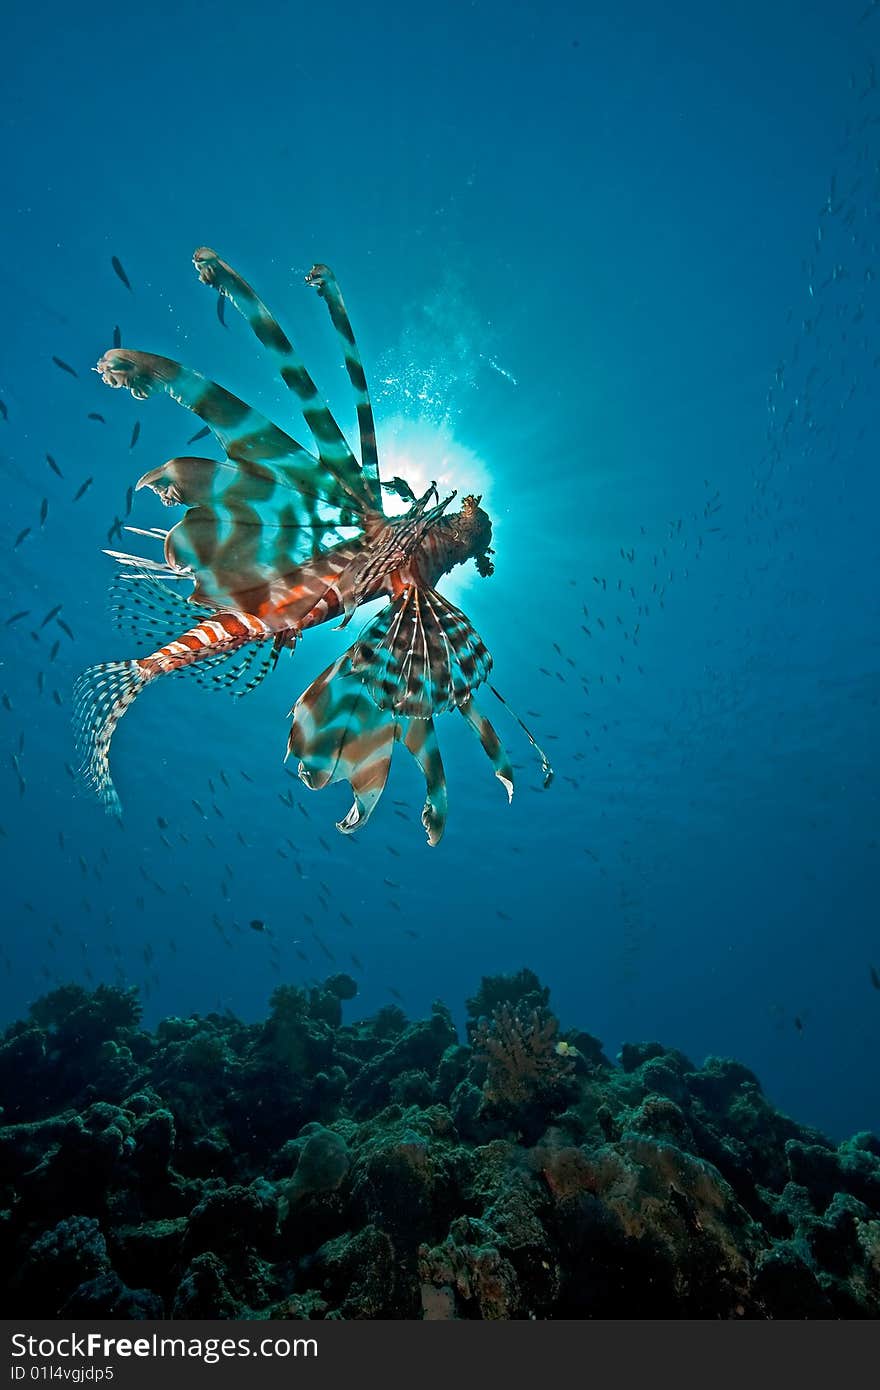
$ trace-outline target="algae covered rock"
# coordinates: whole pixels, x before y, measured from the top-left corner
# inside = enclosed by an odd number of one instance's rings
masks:
[[[317,1124],[306,1125],[296,1149],[298,1159],[295,1172],[285,1191],[286,1203],[291,1206],[309,1195],[333,1192],[339,1188],[349,1171],[351,1160],[344,1138],[333,1131]]]
[[[329,1317],[359,1320],[400,1316],[399,1291],[399,1267],[393,1243],[387,1233],[369,1224],[352,1235],[346,1234],[326,1243],[319,1248],[310,1264],[309,1280],[319,1288],[325,1304],[333,1309]]]
[[[124,1285],[118,1274],[111,1270],[78,1286],[59,1311],[61,1317],[74,1318],[85,1318],[100,1316],[118,1319],[161,1319],[164,1315],[163,1301],[159,1296],[146,1289],[133,1290]]]
[[[37,1300],[49,1315],[56,1316],[61,1307],[80,1285],[108,1271],[110,1266],[106,1242],[97,1220],[84,1216],[73,1216],[62,1220],[41,1235],[30,1245],[14,1283],[24,1299]]]
[[[240,1307],[226,1281],[226,1271],[223,1262],[211,1251],[196,1257],[186,1269],[181,1279],[172,1303],[172,1317],[178,1320],[187,1319],[233,1319],[238,1316]]]
[[[176,1218],[140,1222],[131,1226],[119,1225],[112,1231],[110,1249],[113,1267],[127,1284],[135,1286],[142,1283],[166,1300],[173,1292],[177,1281],[176,1277],[183,1254],[188,1218],[181,1216]]]
[[[261,1179],[249,1185],[222,1186],[206,1194],[190,1213],[185,1247],[192,1252],[214,1251],[219,1253],[240,1251],[242,1247],[261,1248],[271,1241],[277,1222],[277,1199],[272,1185]]]
[[[424,1316],[429,1319],[460,1317],[487,1320],[505,1320],[524,1316],[523,1295],[515,1269],[494,1242],[494,1233],[490,1227],[477,1219],[462,1217],[457,1220],[446,1239],[437,1247],[422,1246],[419,1251],[420,1294]]]

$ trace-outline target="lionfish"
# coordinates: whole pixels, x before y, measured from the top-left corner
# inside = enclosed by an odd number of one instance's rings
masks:
[[[434,483],[417,499],[404,479],[381,484],[374,421],[365,374],[339,286],[328,266],[316,264],[305,278],[327,305],[354,396],[360,444],[359,461],[280,324],[249,284],[211,249],[199,248],[192,259],[201,282],[213,287],[241,313],[262,345],[273,355],[314,439],[314,453],[228,390],[168,358],[117,346],[103,354],[95,369],[109,387],[128,388],[136,400],[162,391],[200,417],[223,451],[223,459],[179,456],[141,476],[135,489],[150,488],[166,506],[183,504],[188,510],[171,530],[127,528],[164,541],[164,562],[107,550],[123,567],[115,586],[118,614],[133,620],[136,634],[161,644],[147,656],[95,665],[81,675],[74,690],[82,775],[113,815],[121,809],[110,775],[109,748],[116,725],[143,688],[161,675],[189,671],[238,695],[253,689],[306,629],[336,618],[345,628],[361,605],[384,596],[388,601],[348,649],[311,683],[294,705],[287,753],[296,755],[300,779],[313,790],[345,779],[353,792],[353,805],[337,828],[347,834],[366,823],[385,788],[395,742],[401,742],[419,765],[427,786],[421,820],[431,846],[441,840],[447,816],[447,789],[434,721],[437,714],[456,709],[475,733],[510,799],[514,778],[508,755],[473,695],[483,682],[505,704],[488,680],[493,659],[465,614],[438,593],[437,581],[455,567],[471,560],[484,578],[492,573],[491,522],[478,496],[465,496],[458,512],[449,511],[456,492],[441,499]],[[392,489],[412,505],[401,515],[385,515],[382,489]],[[513,715],[540,758],[546,786],[553,776],[549,762],[522,721]],[[182,597],[166,581],[184,579],[194,586]]]

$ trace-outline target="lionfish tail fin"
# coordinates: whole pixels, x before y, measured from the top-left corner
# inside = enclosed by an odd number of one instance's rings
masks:
[[[84,671],[74,685],[74,732],[80,760],[79,774],[83,782],[96,793],[109,814],[120,815],[121,806],[110,775],[109,760],[110,743],[117,724],[145,684],[146,678],[137,660],[100,663]]]

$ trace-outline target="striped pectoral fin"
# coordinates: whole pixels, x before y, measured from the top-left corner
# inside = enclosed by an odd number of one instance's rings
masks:
[[[315,287],[319,295],[327,303],[331,318],[342,346],[346,369],[354,394],[359,431],[363,477],[371,503],[377,512],[382,512],[382,505],[374,418],[365,373],[353,331],[338,283],[332,271],[325,265],[316,263],[306,277],[307,283]]]
[[[297,527],[312,533],[308,538],[309,549],[313,549],[316,535],[339,526],[360,527],[365,515],[334,478],[328,479],[312,466],[286,459],[256,462],[233,459],[214,460],[195,456],[180,456],[146,472],[136,481],[135,490],[150,488],[166,506],[181,504],[231,513],[248,504],[260,508],[259,524],[266,529]]]
[[[377,704],[402,716],[424,718],[461,705],[488,676],[493,660],[467,617],[433,589],[409,585],[364,628],[353,650],[352,665],[362,676]]]
[[[374,500],[363,479],[360,468],[340,428],[293,345],[270,310],[244,278],[209,248],[203,247],[196,250],[193,261],[201,281],[214,287],[231,302],[246,320],[259,341],[273,353],[279,363],[280,374],[285,384],[297,397],[304,417],[315,440],[322,462],[359,507],[366,508],[373,505]]]
[[[447,789],[444,770],[433,720],[429,719],[423,720],[412,719],[407,721],[404,744],[424,774],[426,785],[426,797],[421,816],[430,846],[436,846],[442,837],[445,829],[448,807]]]
[[[398,731],[396,720],[376,707],[359,678],[353,674],[347,653],[319,676],[298,700],[294,708],[288,751],[299,759],[298,775],[309,789],[318,790],[339,781],[348,781],[354,794],[354,802],[349,812],[336,826],[343,833],[349,833],[366,823],[382,795],[388,776],[393,747]]]
[[[299,761],[299,776],[310,789],[319,790],[336,780],[337,770],[351,720],[357,722],[358,708],[357,700],[358,688],[347,684],[342,689],[336,682],[337,677],[344,677],[348,669],[348,660],[345,654],[324,671],[299,697],[292,711],[293,720],[288,741],[287,756],[295,755]]]
[[[288,580],[300,566],[329,551],[337,552],[344,543],[343,536],[364,519],[338,482],[326,475],[310,479],[297,461],[249,462],[179,456],[142,475],[136,487],[150,487],[166,505],[184,503],[188,511],[165,536],[165,563],[169,573],[187,572],[195,582],[194,601],[214,606],[263,611],[270,597],[282,599]]]
[[[508,795],[508,801],[512,800],[514,789],[514,776],[508,755],[491,723],[477,708],[472,697],[459,707],[462,715],[477,735],[486,754],[492,764],[496,777],[503,783]]]
[[[347,756],[351,765],[345,776],[351,787],[354,799],[352,807],[336,827],[343,833],[351,833],[368,821],[384,791],[389,774],[393,747],[398,731],[397,723],[376,710],[369,723],[364,725],[353,745],[348,745]]]
[[[318,462],[303,446],[256,410],[224,388],[172,359],[124,348],[108,350],[99,361],[96,368],[106,385],[117,388],[128,388],[136,399],[145,399],[156,391],[163,391],[205,421],[231,460],[247,462],[286,459],[294,459],[302,465],[304,486],[314,486],[318,480],[315,472]]]
[[[519,726],[536,752],[540,760],[543,777],[543,784],[545,788],[549,787],[554,777],[554,770],[545,752],[537,742],[528,727],[495,687],[489,682],[489,688]]]
[[[177,459],[143,476],[141,485],[152,487],[165,501],[171,496],[190,504],[183,518],[165,535],[164,552],[168,572],[190,574],[195,584],[194,600],[208,605],[263,612],[272,590],[272,598],[282,600],[299,567],[331,552],[331,566],[340,553],[348,560],[358,551],[349,549],[360,534],[343,539],[343,528],[350,529],[354,518],[343,497],[335,504],[288,485],[286,465],[227,464],[195,459]]]
[[[145,472],[136,482],[135,492],[147,487],[156,494],[165,506],[184,505],[190,506],[210,503],[229,480],[222,471],[223,465],[218,461],[196,456],[182,456],[171,459],[164,464]]]

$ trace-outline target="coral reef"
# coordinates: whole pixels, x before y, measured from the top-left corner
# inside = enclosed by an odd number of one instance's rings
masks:
[[[874,1318],[880,1315],[880,1140],[863,1132],[837,1145],[774,1110],[753,1073],[735,1061],[709,1057],[701,1067],[660,1043],[626,1043],[615,1066],[588,1032],[560,1031],[545,989],[531,970],[487,978],[467,1005],[466,1043],[442,1002],[423,1020],[410,1022],[396,1005],[351,1025],[343,1022],[343,1004],[356,996],[355,980],[338,974],[311,988],[279,987],[264,1022],[246,1025],[228,1014],[164,1019],[152,1033],[143,1030],[136,994],[108,987],[65,986],[37,1001],[0,1039],[0,1264],[6,1316],[367,1319],[732,1318]]]
[[[573,1051],[567,1043],[557,1043],[558,1021],[545,1009],[528,1009],[522,1003],[515,1009],[505,1003],[494,1010],[491,1023],[482,1019],[475,1031],[475,1061],[485,1064],[486,1076],[483,1085],[483,1095],[488,1104],[500,1109],[516,1109],[525,1104],[544,1100],[549,1106],[571,1071]]]

